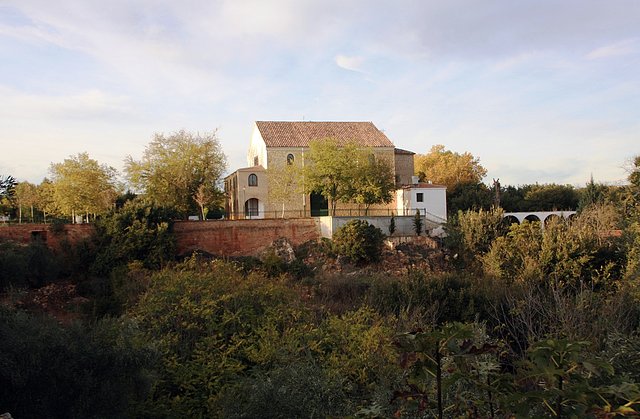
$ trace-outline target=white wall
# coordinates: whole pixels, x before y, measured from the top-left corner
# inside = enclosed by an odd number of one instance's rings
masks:
[[[258,164],[262,166],[266,169],[267,167],[267,156],[266,145],[256,124],[254,122],[254,126],[251,138],[248,152],[247,157],[247,166],[250,167],[254,166],[254,156],[258,156]]]
[[[446,221],[447,217],[446,198],[446,188],[432,187],[423,188],[417,187],[398,189],[396,192],[396,201],[398,214],[404,214],[409,215],[417,209],[427,213],[427,218],[431,215],[436,217],[429,217],[436,221],[440,221],[439,219]],[[423,193],[423,202],[417,202],[417,193]]]
[[[367,221],[371,225],[373,225],[381,230],[385,235],[389,236],[389,226],[391,217],[338,217],[327,216],[323,217],[318,217],[321,231],[321,237],[332,238],[333,233],[350,221],[356,219]],[[395,216],[395,224],[396,228],[393,236],[415,236],[413,221],[415,216]],[[427,234],[426,230],[436,227],[431,223],[427,223],[423,216],[423,234]]]

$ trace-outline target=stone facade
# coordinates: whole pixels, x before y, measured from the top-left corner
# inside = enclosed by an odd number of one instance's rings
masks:
[[[225,179],[225,190],[227,197],[227,213],[230,218],[243,218],[244,207],[249,199],[259,199],[260,217],[270,218],[278,216],[289,217],[312,216],[312,196],[301,192],[294,193],[285,203],[271,201],[267,190],[253,196],[247,195],[248,189],[240,184],[243,177],[254,167],[259,167],[267,172],[262,172],[264,177],[268,177],[269,167],[282,167],[288,164],[301,168],[305,168],[305,153],[309,152],[308,143],[314,139],[332,138],[331,133],[337,134],[336,141],[344,143],[354,141],[373,153],[377,159],[386,160],[391,166],[394,173],[396,186],[400,187],[411,183],[411,179],[414,174],[414,152],[395,148],[389,139],[371,123],[327,122],[314,123],[296,122],[257,122],[254,126],[250,141],[247,157],[248,167],[235,172]],[[371,214],[388,215],[399,207],[394,193],[394,201],[388,204],[374,205],[369,208]],[[360,205],[352,203],[338,203],[336,207],[337,213],[348,215],[363,209]],[[262,184],[267,185],[268,178]],[[266,131],[261,132],[260,126]]]

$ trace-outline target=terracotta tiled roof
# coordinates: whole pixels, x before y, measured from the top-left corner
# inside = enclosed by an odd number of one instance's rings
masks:
[[[446,188],[446,185],[442,185],[427,183],[419,183],[417,184],[413,184],[405,185],[404,184],[403,189],[414,189],[412,188],[421,189],[432,189],[430,188],[437,189]]]
[[[380,131],[371,122],[295,122],[273,121],[255,121],[267,147],[308,147],[311,141],[320,139],[331,138],[335,140],[341,145],[352,142],[364,147],[394,147],[393,143]]]

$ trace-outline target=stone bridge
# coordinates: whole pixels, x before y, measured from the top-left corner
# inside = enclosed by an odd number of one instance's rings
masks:
[[[577,211],[542,211],[538,212],[508,212],[504,214],[504,218],[513,222],[520,224],[525,221],[529,221],[532,222],[536,221],[540,222],[544,226],[545,222],[554,217],[558,217],[568,219],[575,215]]]

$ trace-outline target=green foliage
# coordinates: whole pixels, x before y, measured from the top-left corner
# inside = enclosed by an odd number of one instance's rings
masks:
[[[462,154],[448,150],[442,145],[434,145],[426,155],[415,155],[416,170],[422,181],[432,181],[433,183],[446,185],[449,190],[457,185],[462,184],[479,184],[488,171],[481,165],[479,159],[467,152]]]
[[[395,233],[396,229],[395,217],[394,217],[393,213],[392,213],[388,229],[389,233],[389,236],[391,236]]]
[[[495,351],[497,346],[478,338],[472,324],[448,323],[439,328],[428,331],[419,330],[399,335],[397,341],[398,345],[402,351],[401,366],[409,371],[406,377],[406,390],[395,392],[395,398],[404,401],[396,415],[419,412],[423,414],[430,411],[432,416],[443,418],[446,410],[448,418],[451,415],[458,416],[466,413],[471,404],[476,416],[494,415],[496,401],[494,400],[497,389],[494,384],[498,381],[496,362],[490,358],[477,359],[481,356]],[[463,394],[459,394],[462,381],[467,385]],[[451,397],[454,390],[457,397]]]
[[[340,377],[329,377],[324,369],[309,361],[300,361],[295,363],[275,367],[265,372],[261,372],[243,379],[235,385],[226,389],[220,397],[218,413],[220,417],[229,418],[285,418],[322,417],[340,417],[347,409],[347,400]]]
[[[0,199],[5,198],[10,198],[14,195],[17,182],[14,177],[10,176],[0,176]]]
[[[387,161],[382,159],[378,159],[372,154],[365,159],[361,158],[351,165],[353,172],[351,176],[352,193],[351,199],[357,203],[365,206],[365,216],[370,206],[376,204],[390,203],[393,199],[393,193],[395,189],[394,175],[392,165]]]
[[[379,261],[382,252],[383,242],[385,237],[380,229],[363,220],[351,220],[335,232],[333,236],[333,243],[335,252],[339,255],[346,257],[354,263],[360,264]]]
[[[175,207],[183,217],[196,212],[203,212],[204,207],[218,207],[222,197],[218,184],[226,167],[226,157],[223,152],[216,133],[194,134],[182,130],[169,136],[157,133],[147,147],[140,161],[135,161],[130,155],[125,162],[125,171],[129,182],[157,206]]]
[[[331,215],[335,215],[335,210],[337,202],[342,201],[349,201],[351,193],[351,181],[350,172],[351,164],[356,160],[357,148],[354,144],[348,144],[341,147],[336,140],[328,139],[311,142],[309,152],[306,157],[307,161],[305,167],[305,188],[309,191],[319,193],[331,202]]]
[[[483,183],[459,183],[447,189],[447,210],[449,214],[456,214],[460,211],[467,211],[471,210],[476,211],[483,210],[488,211],[494,203],[494,196],[491,190]]]
[[[507,280],[519,280],[523,281],[551,279],[560,283],[570,284],[587,283],[593,286],[608,286],[615,280],[620,279],[625,260],[620,240],[614,237],[606,237],[606,233],[615,227],[618,221],[614,210],[609,207],[594,207],[584,211],[572,221],[554,220],[547,222],[543,231],[538,223],[513,224],[507,235],[496,239],[491,246],[490,251],[482,258],[486,273]]]
[[[489,211],[471,211],[459,212],[456,217],[452,217],[445,227],[448,235],[445,241],[445,246],[451,250],[459,267],[475,267],[477,258],[489,251],[494,240],[504,234],[506,229],[503,220],[503,210],[493,208]]]
[[[304,170],[305,188],[310,192],[319,193],[331,202],[331,214],[335,215],[336,206],[338,202],[354,202],[365,205],[365,213],[371,205],[392,202],[395,185],[393,176],[392,163],[383,159],[377,159],[371,150],[359,148],[356,143],[340,144],[335,139],[326,139],[311,142],[309,152],[306,157],[307,163]]]
[[[158,268],[175,259],[175,239],[171,233],[172,221],[176,214],[172,209],[159,207],[141,199],[134,199],[125,203],[123,207],[98,220],[96,224],[96,230],[98,253],[92,271],[98,275],[105,276],[115,267],[125,265],[132,261],[141,261],[144,267],[150,269]]]
[[[151,383],[149,369],[155,362],[155,353],[140,339],[138,329],[131,322],[103,321],[88,327],[77,324],[63,327],[51,319],[34,317],[22,312],[8,310],[0,306],[0,339],[2,346],[0,353],[0,396],[3,411],[9,411],[15,417],[46,417],[61,418],[80,417],[93,418],[106,417],[115,418],[134,417],[133,407],[136,402],[145,398]]]
[[[55,255],[42,242],[34,242],[27,245],[23,245],[10,242],[0,242],[0,290],[5,290],[11,287],[22,287],[27,286],[34,287],[38,287],[47,283],[57,278],[62,267],[60,259]]]
[[[420,236],[422,232],[423,228],[423,223],[421,214],[419,210],[417,208],[415,215],[414,214],[413,225],[414,231],[418,237],[419,236]]]
[[[501,189],[501,207],[507,212],[540,211],[571,210],[576,210],[579,206],[581,195],[573,186],[569,185],[545,184],[542,185],[536,184],[517,186],[508,186]],[[597,200],[597,196],[591,197]]]
[[[238,377],[249,372],[254,365],[264,368],[291,357],[298,330],[291,328],[303,314],[295,303],[294,294],[283,286],[253,275],[245,278],[234,266],[215,262],[210,265],[198,266],[194,260],[189,262],[175,270],[158,272],[151,277],[149,289],[132,313],[137,318],[149,339],[155,342],[163,353],[163,360],[160,379],[147,408],[173,412],[176,417],[215,417],[218,394],[226,387],[234,384]]]
[[[85,214],[102,214],[111,209],[117,195],[116,189],[116,177],[117,173],[115,169],[106,165],[101,165],[95,160],[91,159],[87,153],[80,153],[67,159],[60,163],[52,164],[49,170],[52,176],[53,196],[54,205],[65,215]]]
[[[407,278],[398,279],[381,277],[373,280],[366,296],[367,303],[381,314],[399,316],[404,314],[417,315],[424,321],[439,323],[454,321],[468,322],[474,320],[477,315],[488,318],[491,312],[490,304],[483,289],[472,278],[453,273],[434,275],[428,275],[422,272],[414,271],[409,274]]]

